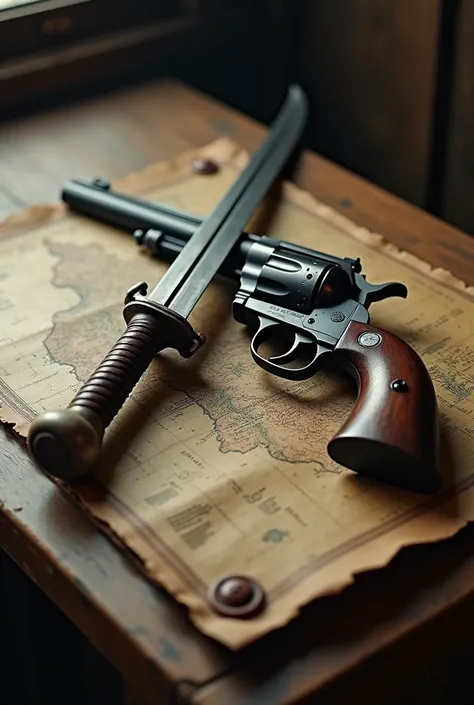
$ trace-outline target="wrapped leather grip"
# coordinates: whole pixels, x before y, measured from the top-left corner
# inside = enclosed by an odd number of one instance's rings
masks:
[[[163,329],[156,317],[147,313],[138,313],[132,317],[125,331],[65,410],[47,412],[38,417],[31,425],[28,436],[28,446],[35,459],[50,474],[68,480],[77,479],[93,470],[99,457],[104,432],[122,406],[156,354],[166,346]]]
[[[361,474],[418,492],[437,492],[443,483],[438,466],[439,425],[437,401],[432,381],[422,360],[410,346],[398,337],[382,329],[351,321],[335,349],[336,362],[350,373],[358,384],[358,396],[350,416],[328,445],[328,453],[336,462]]]

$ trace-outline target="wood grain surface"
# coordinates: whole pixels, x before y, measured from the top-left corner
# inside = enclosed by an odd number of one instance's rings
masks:
[[[453,539],[438,544],[404,550],[385,570],[363,574],[338,597],[320,599],[285,629],[269,635],[239,654],[232,654],[198,633],[187,620],[186,613],[163,592],[150,586],[136,569],[46,477],[32,467],[22,444],[5,428],[0,429],[0,544],[74,623],[122,672],[126,681],[148,702],[159,702],[173,692],[178,700],[209,705],[288,703],[315,697],[318,702],[346,702],[348,693],[354,698],[368,673],[373,687],[364,694],[364,703],[381,702],[380,693],[392,694],[409,680],[438,667],[442,660],[473,637],[474,587],[473,529],[466,529]],[[0,206],[4,215],[36,202],[57,201],[61,183],[73,175],[117,177],[226,134],[253,150],[264,134],[261,126],[177,83],[160,81],[0,125]],[[306,155],[298,172],[297,182],[322,200],[371,230],[383,233],[396,244],[474,284],[474,240],[311,153]]]

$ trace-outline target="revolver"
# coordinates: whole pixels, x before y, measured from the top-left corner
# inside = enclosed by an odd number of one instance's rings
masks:
[[[367,282],[359,259],[341,258],[261,235],[242,233],[218,273],[239,282],[232,308],[235,319],[254,331],[250,349],[253,360],[268,373],[292,380],[307,380],[326,362],[334,362],[354,378],[358,392],[351,414],[328,444],[328,453],[333,460],[345,467],[369,477],[415,491],[429,493],[439,491],[442,481],[439,466],[439,425],[437,399],[430,375],[419,355],[405,342],[394,334],[370,324],[369,308],[371,304],[392,297],[407,297],[407,288],[399,282],[372,284]],[[161,204],[149,203],[114,192],[104,180],[73,179],[64,186],[61,197],[72,209],[133,233],[138,245],[156,257],[169,261],[174,260],[203,220],[198,217]],[[273,355],[267,348],[275,341],[286,342],[286,349]]]

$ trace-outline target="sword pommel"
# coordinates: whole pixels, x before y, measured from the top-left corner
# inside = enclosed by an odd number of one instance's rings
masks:
[[[47,411],[36,419],[31,425],[28,440],[28,444],[30,451],[40,466],[54,476],[64,480],[73,480],[91,472],[95,467],[99,458],[103,433],[99,419],[95,419],[95,424],[89,419],[83,409],[70,408],[54,411]]]

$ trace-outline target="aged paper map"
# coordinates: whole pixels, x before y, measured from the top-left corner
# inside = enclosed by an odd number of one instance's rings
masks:
[[[442,461],[445,487],[437,497],[417,495],[363,479],[335,464],[327,455],[326,444],[347,417],[356,395],[352,383],[344,375],[321,373],[306,382],[287,382],[264,373],[250,358],[248,332],[230,315],[234,284],[215,281],[191,316],[195,327],[207,335],[207,345],[190,361],[168,351],[155,361],[110,429],[97,478],[67,489],[114,540],[127,545],[142,564],[143,570],[189,608],[190,617],[202,631],[236,649],[294,618],[300,606],[321,595],[341,590],[361,571],[385,565],[403,545],[449,537],[474,516],[474,293],[445,272],[435,271],[332,211],[289,183],[270,227],[270,235],[341,256],[360,257],[369,282],[400,280],[409,287],[409,300],[393,299],[372,306],[372,322],[403,337],[422,355],[434,380],[440,405]],[[55,207],[38,207],[10,219],[0,227],[0,394],[2,418],[24,436],[30,421],[44,409],[63,408],[123,331],[122,307],[125,290],[141,279],[154,285],[167,266],[139,252],[130,236]],[[239,147],[225,138],[199,151],[219,161],[222,167],[217,176],[195,176],[189,167],[195,151],[115,183],[116,188],[206,216],[235,178],[246,157]],[[242,573],[256,578],[266,590],[269,605],[258,618],[238,621],[213,614],[205,597],[209,585],[222,576]]]

